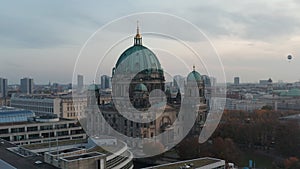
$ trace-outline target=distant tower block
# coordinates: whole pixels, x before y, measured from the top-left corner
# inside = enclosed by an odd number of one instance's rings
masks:
[[[20,80],[20,89],[23,94],[33,94],[34,84],[34,83],[33,79],[29,78],[24,78]]]
[[[238,77],[234,77],[234,85],[239,85],[240,83],[240,78]]]
[[[106,75],[102,75],[101,78],[101,89],[106,89],[111,88],[111,77],[110,77]]]
[[[77,75],[77,89],[80,93],[83,89],[84,85],[83,80],[84,82],[84,78],[83,75]]]
[[[8,89],[7,79],[3,78],[0,77],[0,98],[6,98],[7,97],[7,93]]]

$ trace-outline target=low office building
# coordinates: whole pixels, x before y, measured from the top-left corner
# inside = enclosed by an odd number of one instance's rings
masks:
[[[77,116],[81,114],[84,110],[87,104],[87,100],[86,95],[79,95],[73,96],[70,94],[63,94],[61,95],[14,95],[12,96],[10,105],[13,107],[20,108],[33,111],[36,115],[44,115],[55,114],[60,117],[62,118],[71,119],[77,119]]]
[[[240,110],[245,111],[252,112],[256,110],[260,110],[262,107],[266,105],[266,103],[260,101],[252,100],[244,100],[230,99],[226,99],[226,102],[225,109],[230,110]]]
[[[60,105],[61,99],[59,98],[51,98],[46,96],[48,95],[14,95],[11,97],[11,101],[10,106],[27,110],[29,110],[33,111],[36,115],[44,115],[55,114],[59,116],[60,114]]]
[[[86,95],[73,95],[73,96],[69,94],[70,95],[62,95],[58,97],[61,99],[60,106],[60,117],[70,119],[75,119],[83,113],[87,105],[87,99]]]
[[[47,145],[37,146],[42,150],[33,149],[32,145],[22,146],[29,151],[34,152],[39,152],[39,154],[44,154],[44,162],[52,165],[62,169],[71,169],[75,168],[88,169],[92,168],[101,169],[116,169],[114,168],[123,169],[133,169],[133,157],[132,153],[128,149],[127,144],[121,141],[114,138],[94,138],[90,138],[85,142],[80,144],[80,146],[75,144],[71,142],[62,146],[57,147],[51,151],[47,151]],[[101,145],[101,147],[98,146]]]
[[[44,157],[44,161],[47,163],[62,169],[76,169],[74,168],[88,169],[92,168],[99,169],[105,169],[106,155],[98,152],[87,152],[86,149],[72,148],[68,149],[66,149],[62,150],[49,152],[45,153]]]
[[[62,119],[54,116],[39,117],[35,117],[33,112],[25,110],[10,108],[5,107],[0,109],[0,138],[19,145],[22,144],[27,144],[40,143],[58,140],[86,139],[86,135],[77,120]]]
[[[89,169],[93,168],[98,169],[105,169],[105,154],[103,154],[96,152],[90,152],[92,153],[87,153],[71,156],[65,157],[60,159],[60,168],[63,169],[73,169],[77,168],[84,169]]]
[[[16,151],[11,151],[19,148],[15,145],[4,140],[0,139],[0,145],[1,143],[0,150],[0,168],[3,169],[60,169],[52,165],[42,162],[44,157],[36,155],[32,154],[28,156],[25,156]]]

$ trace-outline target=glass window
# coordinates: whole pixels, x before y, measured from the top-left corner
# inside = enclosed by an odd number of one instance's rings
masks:
[[[27,127],[27,131],[29,132],[30,131],[38,131],[38,127],[37,126],[33,126],[31,127]]]
[[[40,130],[52,130],[53,128],[53,126],[51,125],[45,125],[47,126],[42,126],[41,125]]]
[[[8,134],[9,132],[9,130],[7,129],[0,129],[0,134]]]
[[[13,128],[11,129],[11,133],[14,133],[25,132],[25,127],[21,127],[23,128]]]

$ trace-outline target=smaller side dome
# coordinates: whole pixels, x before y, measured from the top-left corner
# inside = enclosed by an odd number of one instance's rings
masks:
[[[187,78],[187,81],[201,81],[202,79],[200,74],[196,71],[192,71],[191,74],[190,72]]]
[[[142,83],[141,83],[137,85],[136,84],[134,91],[137,91],[148,92],[148,90],[146,86]]]
[[[187,79],[187,81],[197,81],[197,82],[202,80],[202,78],[200,74],[200,72],[199,74],[196,70],[195,72],[195,66],[193,66],[193,71],[192,72],[188,74]]]

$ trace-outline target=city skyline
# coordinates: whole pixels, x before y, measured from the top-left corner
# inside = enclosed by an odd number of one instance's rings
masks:
[[[0,115],[0,168],[61,169],[77,168],[122,169],[210,168],[215,169],[263,168],[268,169],[300,169],[300,147],[300,3],[296,0],[254,0],[238,1],[234,0],[220,1],[191,0],[139,1],[130,0],[118,1],[66,1],[56,0],[48,1],[30,0],[17,2],[5,0],[1,3],[0,10]]]
[[[238,77],[239,79],[239,84],[258,84],[263,80],[273,79],[270,77],[263,78],[257,79],[253,81],[245,81],[244,82],[243,77],[239,76],[234,76],[230,79],[226,79],[226,83],[229,84],[234,84],[234,80]],[[61,82],[55,80],[53,81],[47,81],[39,83],[34,82],[34,85],[44,85],[55,84],[68,85],[72,83],[71,81]],[[92,81],[83,81],[83,84],[86,86],[92,84],[96,84],[101,85],[101,77],[104,76],[110,77],[109,75],[103,74],[104,75],[99,75],[98,80]],[[24,78],[24,77],[28,78],[28,76],[22,76],[22,78],[18,79],[17,78],[17,82],[11,82],[9,78],[0,76],[0,79],[6,79],[8,85],[20,85],[20,80]],[[300,81],[300,79],[296,79],[293,81],[284,81],[280,79],[276,81],[273,81],[273,83],[299,83]],[[184,79],[188,76],[186,75],[180,75],[176,74],[173,78],[176,78],[176,76],[180,76],[184,78]],[[165,81],[168,83],[173,82],[174,82],[174,79],[169,79]],[[30,79],[34,79],[36,81],[36,79],[31,77],[30,78]],[[78,83],[74,84],[72,85],[78,85],[76,84]],[[37,79],[38,82],[40,80],[38,79]],[[213,78],[215,77],[210,77]],[[205,75],[204,73],[203,75]]]
[[[31,1],[21,2],[17,5],[13,2],[4,2],[1,8],[0,17],[4,23],[0,33],[2,45],[1,49],[0,76],[9,79],[9,83],[17,83],[19,79],[26,75],[37,79],[36,84],[48,83],[50,81],[57,81],[61,83],[67,83],[72,81],[72,75],[76,58],[83,44],[93,32],[110,21],[126,15],[138,12],[151,11],[167,13],[181,17],[193,23],[203,31],[213,43],[223,62],[227,81],[236,76],[243,77],[243,82],[254,82],[260,79],[271,78],[275,81],[282,80],[288,82],[298,81],[300,77],[294,73],[300,71],[300,64],[298,60],[300,39],[300,29],[299,15],[300,3],[291,0],[274,2],[266,1],[254,1],[239,2],[193,1],[189,3],[176,1],[174,8],[169,7],[169,2],[143,2],[125,1],[113,9],[105,7],[111,6],[113,2],[72,3],[56,1],[46,2]],[[135,33],[132,28],[132,32],[117,32],[127,36]],[[103,70],[103,74],[111,75],[111,69]],[[286,60],[289,53],[294,57],[291,61]],[[152,29],[143,27],[143,21],[141,21],[142,31]],[[55,14],[49,16],[49,12],[55,10]],[[163,68],[171,65],[162,63]],[[126,9],[118,7],[126,5]],[[191,41],[188,36],[185,41]],[[93,81],[90,77],[86,81]],[[116,56],[123,51],[120,50]],[[279,72],[278,67],[282,68]]]

